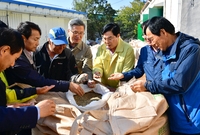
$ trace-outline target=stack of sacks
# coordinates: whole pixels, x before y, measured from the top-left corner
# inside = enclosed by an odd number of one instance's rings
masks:
[[[91,45],[91,49],[93,57],[93,62],[94,60],[95,59],[98,48],[100,45],[101,44],[97,44],[92,46]]]

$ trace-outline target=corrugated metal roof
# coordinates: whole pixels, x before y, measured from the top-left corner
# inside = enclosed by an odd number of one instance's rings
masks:
[[[38,2],[30,0],[0,0],[0,2],[5,2],[15,4],[29,6],[48,9],[61,11],[65,12],[69,12],[79,14],[87,15],[87,13],[74,10],[72,10],[66,9],[60,6],[47,3]]]

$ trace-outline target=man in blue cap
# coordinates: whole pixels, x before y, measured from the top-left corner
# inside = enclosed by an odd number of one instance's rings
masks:
[[[39,40],[41,36],[41,30],[39,26],[32,22],[26,21],[20,23],[17,29],[17,31],[21,33],[24,41],[25,47],[21,55],[16,61],[14,66],[10,68],[9,68],[5,71],[6,75],[9,85],[10,85],[16,82],[19,82],[31,85],[31,86],[40,87],[48,85],[54,85],[56,86],[50,90],[56,92],[60,91],[63,92],[67,92],[68,90],[82,96],[84,93],[83,89],[76,83],[63,80],[59,79],[53,79],[47,78],[37,72],[35,64],[33,57],[33,52],[35,52],[39,44]],[[57,34],[53,34],[55,38]],[[56,70],[59,71],[59,69]]]
[[[70,80],[77,83],[83,83],[87,81],[87,74],[78,74],[78,70],[77,68],[75,59],[71,52],[66,46],[68,43],[65,31],[63,28],[59,27],[55,27],[49,30],[49,38],[47,42],[42,46],[40,46],[37,50],[35,54],[35,61],[38,72],[46,78],[54,79],[59,80],[65,80],[69,81]]]

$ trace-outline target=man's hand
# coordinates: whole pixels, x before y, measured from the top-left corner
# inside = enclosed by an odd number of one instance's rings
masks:
[[[42,117],[46,117],[50,115],[53,115],[54,114],[56,110],[55,109],[56,105],[55,105],[54,101],[50,100],[45,100],[41,101],[37,104],[36,105],[39,109],[40,113],[39,111],[41,119]]]
[[[124,76],[122,73],[113,73],[113,75],[112,73],[108,79],[109,80],[119,80],[125,77]]]
[[[88,80],[88,83],[87,84],[89,88],[94,88],[96,84],[94,80]]]
[[[144,80],[138,80],[136,81],[130,86],[133,91],[136,92],[144,92],[148,90],[144,87],[144,85],[146,81]]]
[[[94,77],[95,78],[101,78],[102,77],[101,73],[96,71],[96,73],[95,71],[93,75]]]
[[[69,90],[74,93],[75,93],[80,96],[83,96],[84,95],[84,91],[83,90],[80,86],[81,85],[71,82],[70,83]]]
[[[88,81],[88,74],[84,73],[82,73],[78,78],[76,81],[78,83],[86,83],[84,82]]]
[[[49,85],[51,86],[38,87],[36,87],[36,93],[39,94],[43,94],[47,92],[54,87],[56,86],[54,85]]]

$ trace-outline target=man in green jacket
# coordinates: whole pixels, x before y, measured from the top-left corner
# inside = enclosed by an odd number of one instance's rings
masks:
[[[94,78],[101,78],[101,83],[105,85],[110,87],[115,88],[118,86],[119,80],[108,80],[108,77],[112,74],[118,72],[125,72],[130,70],[133,68],[135,61],[134,51],[132,47],[127,43],[120,38],[120,29],[117,23],[109,23],[109,24],[104,25],[102,34],[103,36],[103,43],[98,49],[95,60],[94,61],[93,68]]]

